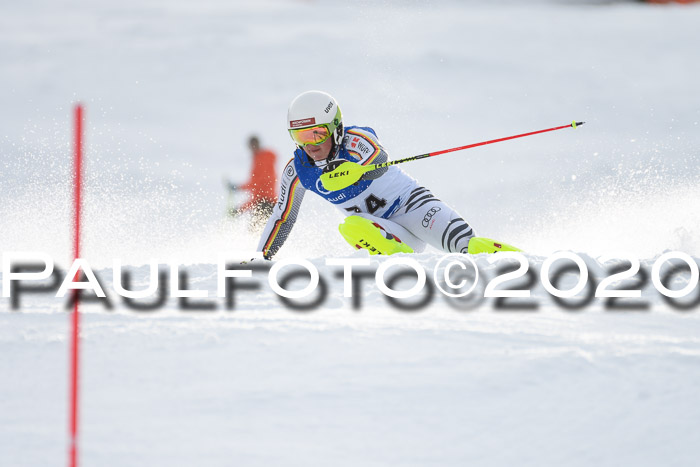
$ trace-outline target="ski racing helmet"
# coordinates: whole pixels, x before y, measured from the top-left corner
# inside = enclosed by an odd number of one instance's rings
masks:
[[[287,128],[295,144],[300,148],[308,144],[322,144],[331,137],[333,144],[327,158],[328,162],[337,156],[344,133],[341,110],[336,100],[326,92],[312,90],[305,92],[297,96],[291,103],[288,110]]]

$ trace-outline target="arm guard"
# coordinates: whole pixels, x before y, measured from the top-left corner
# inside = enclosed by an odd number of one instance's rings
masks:
[[[376,179],[383,175],[388,171],[389,167],[383,167],[367,172],[361,176],[361,180],[371,180]],[[388,161],[388,156],[382,147],[381,151],[372,162],[374,164],[379,164],[384,163]]]

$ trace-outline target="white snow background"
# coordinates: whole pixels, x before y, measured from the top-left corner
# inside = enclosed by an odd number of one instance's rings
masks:
[[[479,234],[521,246],[536,272],[546,257],[561,249],[579,252],[598,279],[608,274],[598,255],[634,255],[648,272],[657,257],[669,249],[700,258],[700,27],[700,5],[663,6],[626,2],[375,2],[301,1],[293,2],[29,1],[0,5],[0,243],[3,251],[44,251],[65,269],[71,257],[71,111],[76,100],[86,105],[86,176],[83,256],[97,269],[114,307],[84,306],[81,388],[81,464],[93,466],[448,465],[697,465],[700,454],[700,327],[696,308],[686,311],[669,307],[649,283],[642,289],[646,310],[609,311],[598,300],[578,311],[562,309],[538,284],[532,288],[536,311],[497,311],[490,300],[465,310],[437,295],[421,312],[397,311],[371,283],[362,291],[362,308],[353,310],[339,280],[332,281],[325,305],[307,313],[288,310],[264,284],[258,292],[240,292],[235,310],[227,312],[217,298],[215,311],[180,311],[174,298],[161,310],[140,313],[126,308],[111,287],[111,259],[121,257],[143,286],[149,259],[187,267],[191,285],[215,293],[215,262],[222,253],[254,248],[258,242],[243,223],[226,220],[223,177],[244,182],[250,170],[246,139],[252,132],[277,153],[280,169],[294,149],[285,129],[286,107],[295,95],[309,89],[325,89],[339,100],[347,124],[373,126],[392,159],[584,120],[583,126],[405,164],[402,168],[457,209]],[[21,311],[12,311],[9,299],[0,298],[0,466],[63,465],[67,458],[68,315],[53,294],[23,295]],[[324,265],[325,257],[359,257],[336,232],[342,215],[310,194],[280,258],[306,257],[329,279],[337,269]],[[430,272],[442,255],[432,249],[414,258]],[[488,279],[497,271],[483,255],[475,261]]]

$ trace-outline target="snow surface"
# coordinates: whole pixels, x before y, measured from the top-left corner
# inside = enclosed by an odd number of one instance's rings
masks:
[[[584,126],[406,164],[402,167],[463,214],[479,233],[523,247],[535,273],[555,250],[577,251],[598,279],[607,275],[597,256],[638,256],[646,272],[664,251],[675,250],[700,258],[700,103],[697,90],[700,5],[663,6],[621,2],[296,2],[34,1],[3,3],[0,16],[0,156],[0,242],[3,251],[44,251],[66,270],[70,257],[71,107],[79,99],[87,106],[84,254],[104,283],[113,308],[94,303],[84,306],[81,429],[81,464],[99,466],[218,465],[696,465],[699,455],[700,325],[696,306],[686,311],[668,306],[649,282],[642,290],[643,309],[607,311],[600,299],[579,310],[562,309],[538,283],[531,294],[538,310],[498,310],[491,299],[462,306],[436,294],[428,307],[412,312],[393,309],[372,283],[362,290],[362,307],[355,311],[325,257],[357,257],[336,232],[341,215],[308,195],[295,229],[278,258],[307,257],[329,281],[330,294],[322,306],[307,312],[288,310],[261,279],[260,291],[242,291],[232,312],[213,297],[214,311],[182,311],[174,297],[152,312],[129,310],[111,288],[112,258],[121,258],[143,288],[148,260],[184,265],[192,287],[216,291],[216,261],[221,254],[254,248],[258,240],[243,223],[224,219],[226,200],[221,177],[243,182],[250,166],[245,140],[252,131],[277,152],[280,168],[291,156],[292,144],[283,128],[287,104],[297,93],[317,87],[338,97],[347,123],[373,126],[393,159],[582,120]],[[0,298],[0,465],[58,466],[66,461],[68,322],[64,301],[49,294],[22,295],[21,311],[12,311],[9,299]],[[432,249],[414,258],[430,273],[442,256]],[[481,255],[475,259],[486,280],[495,276],[498,268]],[[671,286],[679,289],[688,281],[681,274]],[[576,277],[566,276],[561,288],[570,287]]]

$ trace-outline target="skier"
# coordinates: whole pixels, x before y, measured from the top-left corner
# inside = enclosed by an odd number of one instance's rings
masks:
[[[328,191],[318,177],[340,161],[346,160],[365,165],[387,162],[388,157],[372,128],[355,126],[344,127],[342,114],[337,102],[331,95],[320,91],[309,91],[301,94],[292,101],[288,111],[287,128],[297,147],[292,158],[283,170],[278,198],[270,218],[263,231],[258,247],[264,258],[269,259],[280,249],[293,227],[303,199],[307,191],[311,191],[333,204],[347,216],[338,229],[348,243],[358,249],[366,249],[372,254],[384,254],[422,252],[428,244],[438,249],[452,253],[490,253],[501,250],[518,251],[514,247],[475,236],[473,229],[456,211],[440,200],[397,166],[384,167],[365,173],[358,183],[337,191]]]

